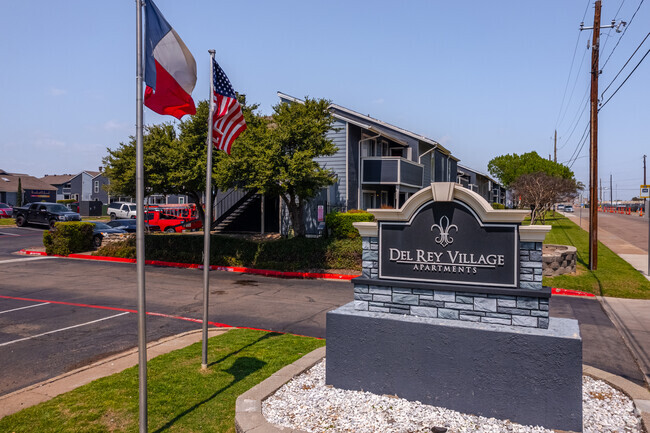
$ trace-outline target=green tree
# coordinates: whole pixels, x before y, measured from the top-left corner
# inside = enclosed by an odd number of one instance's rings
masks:
[[[166,193],[167,174],[170,168],[169,154],[177,142],[176,131],[172,123],[165,123],[158,125],[146,126],[143,138],[143,162],[145,182],[145,195]],[[119,195],[135,197],[136,193],[136,139],[132,135],[128,143],[122,143],[115,149],[107,149],[108,154],[102,160],[104,168],[104,174],[111,180],[106,190],[112,195]]]
[[[565,165],[551,161],[540,156],[534,151],[520,155],[516,154],[509,154],[496,157],[489,161],[488,166],[488,171],[499,180],[504,187],[508,188],[522,175],[536,173],[544,173],[550,176],[554,176],[566,179],[570,179],[574,178],[574,173]]]
[[[306,203],[318,194],[321,189],[335,182],[335,176],[333,172],[320,166],[313,158],[332,155],[338,150],[326,133],[332,128],[333,119],[328,109],[330,102],[326,100],[305,98],[304,103],[281,103],[273,107],[274,113],[269,117],[255,119],[255,123],[249,125],[246,135],[237,146],[233,146],[232,155],[220,161],[218,173],[218,183],[224,187],[243,187],[249,189],[257,189],[261,194],[279,195],[289,211],[294,233],[298,236],[305,236],[304,211]]]
[[[19,176],[18,180],[17,195],[16,201],[16,205],[17,207],[21,207],[23,204],[23,191],[22,186],[21,179]]]
[[[206,162],[207,153],[206,148],[208,125],[209,105],[206,100],[198,103],[196,114],[181,121],[177,128],[171,123],[147,126],[143,137],[145,182],[146,194],[172,194],[187,195],[194,203],[202,204],[205,190]],[[123,143],[115,150],[107,149],[108,153],[103,159],[106,176],[111,180],[107,191],[113,195],[122,195],[135,196],[135,138],[131,137],[129,143]],[[258,116],[255,112],[257,105],[247,106],[245,94],[238,97],[247,124],[255,124]],[[217,173],[223,166],[220,162],[226,154],[215,149],[213,153],[213,181],[216,185]],[[243,132],[232,147],[236,148],[248,131]],[[204,219],[203,206],[197,206],[200,219]],[[213,199],[216,195],[217,188],[212,189]]]
[[[533,151],[522,155],[512,154],[504,155],[493,158],[488,164],[488,170],[494,176],[507,188],[511,189],[515,192],[520,206],[531,208],[531,225],[539,219],[544,222],[545,213],[558,201],[574,199],[579,190],[583,189],[584,185],[576,181],[573,173],[567,166],[543,158]]]

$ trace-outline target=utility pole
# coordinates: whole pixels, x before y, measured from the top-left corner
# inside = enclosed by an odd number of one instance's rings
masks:
[[[643,182],[644,185],[647,185],[646,180],[646,155],[643,155],[644,174],[643,177],[644,181]]]
[[[599,201],[602,202],[603,193],[602,186],[602,179],[599,179],[600,184],[599,193]]]
[[[610,205],[613,205],[613,194],[612,179],[612,175],[610,172]]]
[[[554,158],[553,160],[556,164],[557,162],[557,130],[555,130],[554,137]]]
[[[601,27],[600,23],[601,15],[601,0],[596,0],[595,4],[594,23],[593,27],[584,27],[584,23],[581,23],[580,30],[593,30],[592,35],[591,90],[590,131],[590,161],[589,212],[589,270],[597,270],[597,252],[598,242],[597,238],[598,222],[597,206],[598,156],[598,80],[600,72],[599,65],[599,50],[600,28],[616,28],[615,20],[612,20],[611,24]]]

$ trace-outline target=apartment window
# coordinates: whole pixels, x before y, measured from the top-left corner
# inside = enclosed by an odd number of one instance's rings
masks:
[[[375,193],[370,191],[364,191],[362,196],[363,200],[362,202],[364,210],[377,208],[376,204],[376,200]]]
[[[361,153],[361,157],[370,157],[375,156],[375,151],[376,141],[375,139],[371,139],[363,142],[362,141]]]
[[[97,180],[95,180],[94,183],[94,192],[95,194],[99,193],[100,182]]]
[[[185,204],[185,197],[179,197],[178,200],[178,204]]]

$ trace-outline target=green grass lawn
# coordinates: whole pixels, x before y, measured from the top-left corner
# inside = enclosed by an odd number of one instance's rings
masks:
[[[15,220],[12,218],[4,218],[0,219],[0,226],[15,225]]]
[[[584,291],[604,296],[627,298],[650,299],[650,282],[642,274],[600,242],[598,249],[598,270],[592,271],[588,270],[589,250],[589,237],[587,232],[565,217],[558,214],[554,216],[548,215],[545,224],[552,225],[552,229],[543,243],[550,244],[571,245],[577,247],[577,270],[576,275],[566,275],[549,278],[544,276],[543,284],[547,286]]]
[[[209,369],[201,370],[201,342],[155,358],[148,363],[148,419],[150,432],[234,432],[235,402],[237,397],[275,372],[313,350],[324,345],[326,341],[307,337],[239,329],[209,339]],[[33,407],[0,419],[0,432],[138,432],[138,366],[124,371],[101,379]]]

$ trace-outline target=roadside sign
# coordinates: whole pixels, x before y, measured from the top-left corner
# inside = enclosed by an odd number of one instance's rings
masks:
[[[645,199],[646,198],[650,198],[650,185],[641,185],[640,188],[640,194],[639,198]]]

